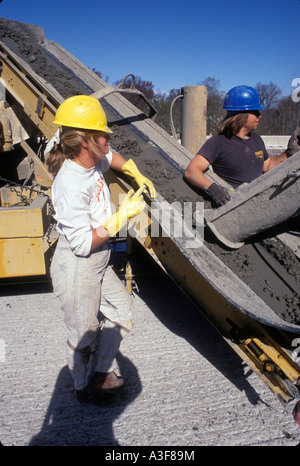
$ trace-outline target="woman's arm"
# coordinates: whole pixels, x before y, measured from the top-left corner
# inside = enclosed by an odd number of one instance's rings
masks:
[[[210,164],[206,158],[199,154],[197,154],[192,160],[189,164],[185,172],[185,177],[189,182],[195,186],[201,188],[203,191],[207,190],[212,183],[204,174],[204,173],[208,168]]]
[[[120,171],[122,171],[122,168],[125,163],[126,163],[126,159],[119,154],[115,152],[112,152],[112,159],[111,163],[110,168]]]
[[[264,173],[270,170],[278,165],[284,161],[287,160],[288,157],[285,151],[278,156],[274,157],[270,157],[266,160],[265,161],[263,167],[263,173]]]

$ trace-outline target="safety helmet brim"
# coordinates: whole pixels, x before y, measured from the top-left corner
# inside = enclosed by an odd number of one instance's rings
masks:
[[[223,109],[228,111],[237,112],[242,112],[258,110],[259,111],[265,110],[265,107],[260,105],[246,105],[242,107],[240,106],[235,106],[223,105]]]

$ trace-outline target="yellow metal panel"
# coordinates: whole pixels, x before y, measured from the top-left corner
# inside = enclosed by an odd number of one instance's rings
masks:
[[[51,188],[45,189],[38,191],[38,186],[36,190],[31,189],[31,187],[23,186],[25,187],[17,186],[3,186],[0,190],[0,198],[2,207],[7,207],[12,206],[20,202],[23,197],[31,203],[37,196],[41,196],[45,195],[45,199],[51,197]]]
[[[43,238],[18,238],[14,239],[0,239],[0,278],[17,277],[23,276],[44,275],[46,271],[44,252]]]
[[[29,206],[19,206],[0,208],[0,238],[11,238],[34,237],[42,237],[45,232],[47,217],[47,198],[43,196],[37,196]]]

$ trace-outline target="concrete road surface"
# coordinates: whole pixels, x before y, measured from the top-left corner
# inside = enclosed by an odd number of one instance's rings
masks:
[[[118,360],[126,383],[122,396],[114,404],[100,406],[80,405],[75,397],[71,378],[66,364],[65,351],[65,331],[62,313],[49,283],[0,285],[0,375],[1,379],[0,406],[0,442],[6,446],[25,446],[29,445],[48,446],[120,446],[129,448],[136,446],[164,447],[231,446],[294,446],[300,444],[300,429],[292,418],[293,403],[284,408],[256,374],[251,371],[200,313],[161,270],[151,260],[139,258],[134,270],[139,290],[134,293],[133,329],[123,342]]]

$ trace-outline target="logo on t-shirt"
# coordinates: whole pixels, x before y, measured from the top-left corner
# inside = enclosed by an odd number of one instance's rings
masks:
[[[105,182],[103,178],[98,178],[98,180],[96,182],[96,197],[99,203],[101,200],[101,193],[102,193]]]
[[[263,152],[261,149],[260,151],[256,151],[255,154],[255,156],[259,158],[263,158]]]

